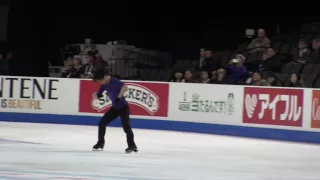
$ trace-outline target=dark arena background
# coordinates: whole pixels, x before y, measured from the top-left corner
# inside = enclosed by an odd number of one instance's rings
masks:
[[[175,6],[166,7],[166,4],[158,7],[147,8],[142,4],[138,4],[126,2],[118,2],[79,4],[77,6],[47,2],[28,3],[16,0],[9,1],[1,3],[3,7],[8,7],[8,12],[8,16],[1,16],[1,26],[0,37],[2,41],[3,51],[7,52],[12,51],[15,56],[10,64],[11,74],[18,75],[41,76],[48,76],[47,67],[49,61],[56,65],[62,65],[61,60],[61,48],[68,44],[82,43],[86,37],[93,39],[95,43],[104,43],[115,40],[123,40],[138,47],[143,48],[162,51],[171,53],[174,60],[193,59],[198,58],[199,55],[198,50],[202,47],[209,47],[213,49],[222,50],[228,49],[232,50],[245,40],[245,29],[251,29],[264,28],[270,37],[277,35],[277,26],[280,26],[280,33],[284,34],[291,33],[298,33],[302,24],[305,23],[314,22],[317,18],[313,16],[222,16],[211,14],[199,14],[196,8],[192,9],[189,5],[178,11],[181,16],[156,16],[157,12],[161,12],[164,9],[174,12]],[[196,12],[194,15],[188,15],[188,11]],[[7,10],[2,8],[0,13],[6,13]],[[8,17],[8,22],[3,18]]]
[[[320,154],[320,16],[272,16],[263,14],[276,14],[273,10],[263,11],[263,3],[254,2],[260,12],[256,13],[230,2],[225,5],[215,2],[176,2],[151,1],[147,2],[112,1],[88,2],[0,0],[0,180],[213,180],[320,180]],[[97,142],[98,128],[104,125],[100,120],[110,109],[116,114],[127,115],[124,122],[117,118],[107,125],[105,146],[103,151],[92,151]],[[117,91],[123,89],[126,102],[122,99],[126,111],[119,111],[106,90],[97,98],[97,91],[108,78],[106,71],[112,78],[103,89],[118,83]],[[131,135],[130,126],[134,133],[134,139],[139,151],[126,143],[126,132]],[[102,67],[100,81],[91,81]],[[122,129],[123,122],[126,128]]]

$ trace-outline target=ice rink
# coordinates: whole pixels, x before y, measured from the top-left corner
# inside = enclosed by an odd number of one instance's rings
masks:
[[[0,180],[7,180],[138,180],[283,180],[320,180],[320,146],[239,138],[221,136],[161,131],[140,130],[134,129],[137,146],[139,147],[139,153],[125,154],[124,150],[126,146],[125,135],[120,128],[108,128],[107,133],[105,151],[92,153],[91,148],[96,143],[97,127],[61,125],[16,123],[0,122]]]

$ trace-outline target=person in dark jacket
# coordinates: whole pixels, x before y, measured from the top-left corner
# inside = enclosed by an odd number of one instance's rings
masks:
[[[80,78],[81,76],[82,61],[80,57],[81,56],[75,56],[72,63],[73,64],[74,72],[75,70],[74,77],[76,78]]]
[[[222,67],[221,63],[217,61],[213,58],[213,52],[211,50],[207,49],[206,49],[205,53],[205,57],[202,63],[202,65],[201,69],[205,69],[209,71],[215,71],[220,68]]]
[[[301,39],[299,42],[298,46],[298,50],[296,52],[295,51],[293,55],[293,59],[295,62],[304,63],[302,64],[312,63],[312,60],[310,56],[310,51],[308,47],[308,42],[305,40]]]
[[[183,82],[184,81],[183,76],[183,72],[181,71],[177,71],[175,72],[174,72],[171,78],[170,82]]]
[[[282,86],[280,81],[279,79],[274,73],[270,72],[268,73],[267,74],[267,78],[268,86],[271,86],[278,87]]]
[[[95,69],[94,64],[95,60],[95,56],[91,53],[88,53],[87,58],[86,56],[87,63],[82,66],[80,70],[81,74],[81,78],[91,79],[93,77],[93,73],[92,73]]]
[[[263,80],[263,76],[261,72],[255,72],[252,74],[252,78],[248,78],[246,83],[249,85],[258,86],[268,86],[268,82],[264,79]]]
[[[267,71],[280,72],[283,65],[284,59],[284,57],[280,55],[279,55],[271,48],[267,48],[265,52],[263,52],[262,58],[263,59],[258,62],[260,62],[258,66],[258,71]]]
[[[285,85],[285,87],[304,87],[304,82],[302,78],[301,78],[299,74],[295,73],[292,73],[290,77],[289,82],[288,81]]]
[[[65,61],[64,62],[64,68],[62,72],[60,77],[63,78],[76,78],[75,75],[75,68],[74,70],[73,65],[71,61],[67,60]]]
[[[225,69],[221,68],[217,70],[215,79],[212,79],[212,83],[215,84],[227,84],[227,75]]]
[[[108,68],[107,63],[103,58],[102,55],[98,53],[96,53],[95,56],[95,60],[94,64],[95,68],[105,68],[107,71],[107,66]]]
[[[312,43],[312,47],[313,51],[311,52],[310,57],[311,58],[313,63],[316,64],[320,63],[320,38],[318,35],[317,37],[313,39]]]
[[[211,78],[210,80],[210,75],[207,71],[203,70],[202,70],[200,74],[200,82],[199,83],[209,84],[212,83]]]
[[[184,78],[182,82],[187,83],[195,83],[196,82],[194,78],[194,72],[190,70],[186,70],[184,73]]]

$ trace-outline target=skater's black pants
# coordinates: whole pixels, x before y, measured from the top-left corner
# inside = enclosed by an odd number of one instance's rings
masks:
[[[106,127],[110,122],[114,120],[118,117],[120,117],[123,129],[126,134],[128,147],[136,147],[136,145],[134,141],[134,135],[130,125],[130,121],[129,117],[130,113],[129,105],[124,106],[126,107],[120,108],[113,108],[113,107],[107,112],[104,115],[101,119],[99,123],[99,141],[103,141],[104,143],[104,139],[106,131]]]

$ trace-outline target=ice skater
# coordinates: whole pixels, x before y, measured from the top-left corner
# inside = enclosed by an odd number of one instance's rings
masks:
[[[127,86],[123,82],[118,79],[112,77],[107,73],[105,69],[97,69],[94,73],[93,80],[102,85],[96,95],[96,98],[100,98],[105,90],[107,91],[109,97],[112,102],[112,106],[109,111],[104,114],[99,123],[98,136],[98,140],[97,144],[93,146],[93,150],[103,150],[105,142],[105,139],[104,139],[106,131],[106,127],[110,122],[114,120],[118,117],[120,117],[123,129],[126,134],[127,141],[128,147],[125,151],[127,153],[138,152],[137,146],[134,141],[134,136],[133,132],[131,128],[129,116],[130,114],[129,106],[124,96],[124,95],[127,90]]]

